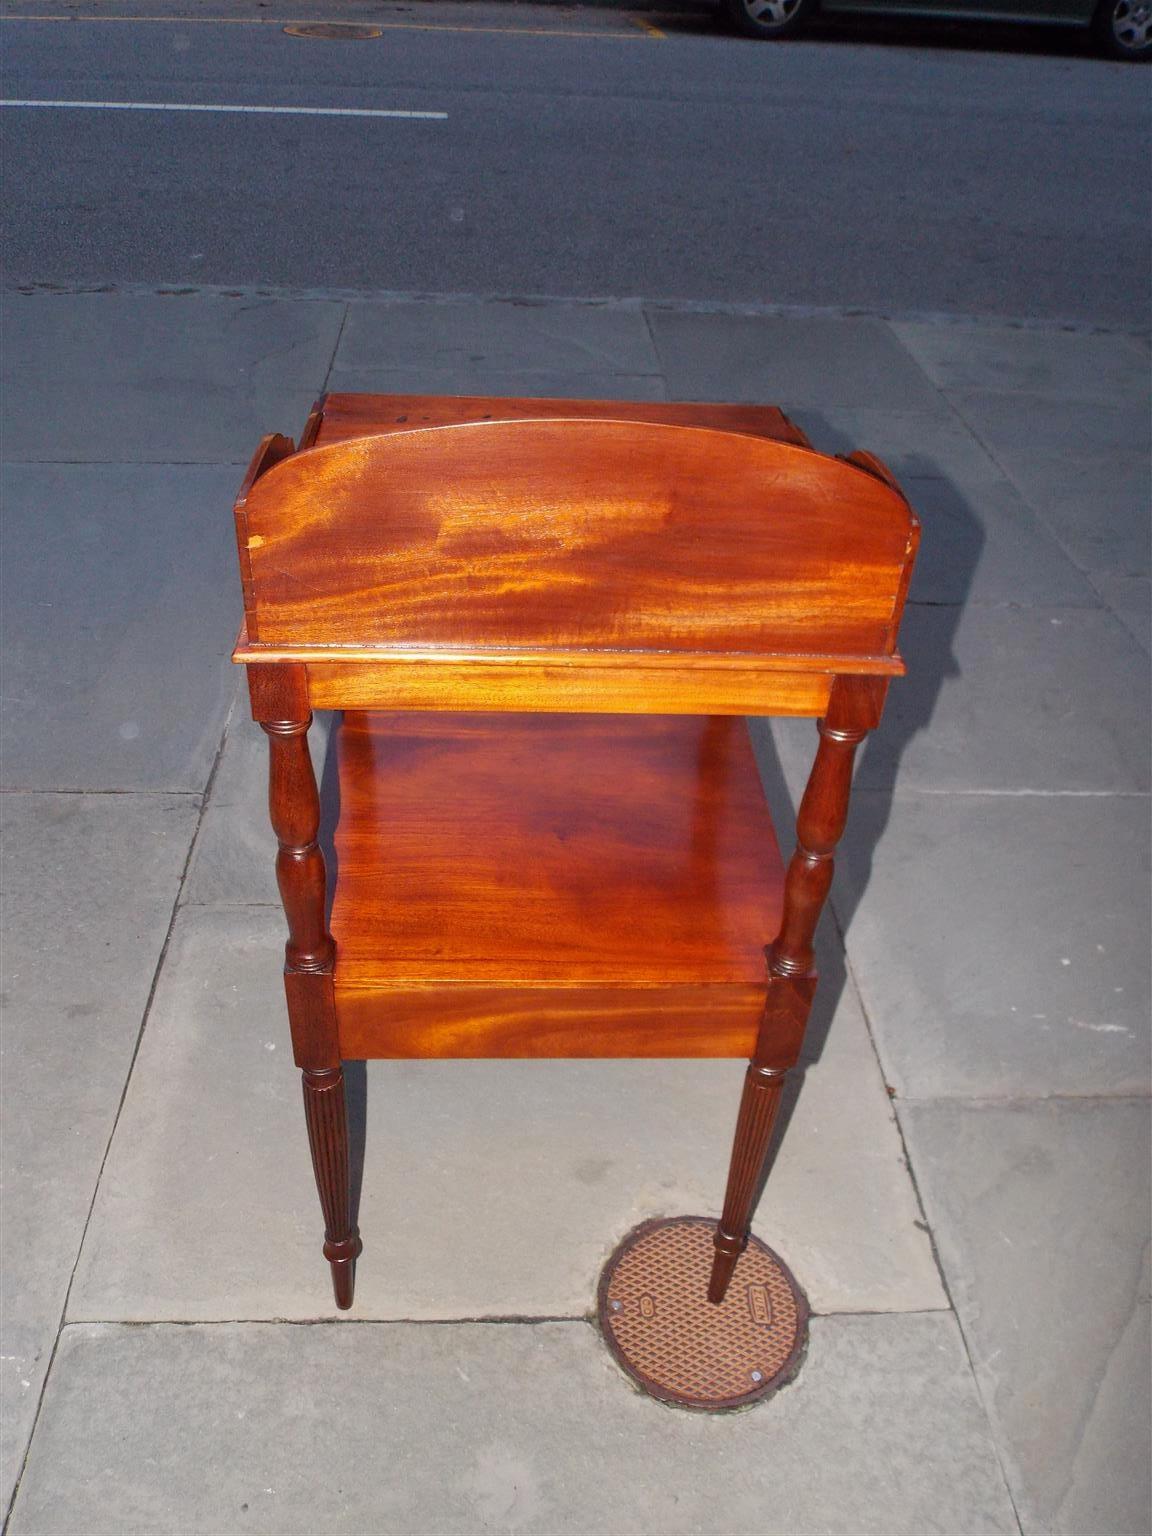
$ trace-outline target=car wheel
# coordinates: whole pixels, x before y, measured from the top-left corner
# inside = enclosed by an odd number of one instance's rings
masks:
[[[1095,13],[1093,25],[1097,41],[1102,51],[1114,58],[1136,61],[1152,60],[1152,0],[1101,0]]]
[[[763,39],[783,38],[796,35],[817,8],[818,0],[722,0],[722,10],[730,25],[742,34]]]

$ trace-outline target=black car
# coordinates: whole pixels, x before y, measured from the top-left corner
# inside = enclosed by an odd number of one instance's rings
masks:
[[[823,14],[864,14],[1022,22],[1090,28],[1101,50],[1115,58],[1136,61],[1152,59],[1152,0],[721,0],[723,12],[734,26],[746,35],[769,39],[790,36],[801,30],[817,9]]]

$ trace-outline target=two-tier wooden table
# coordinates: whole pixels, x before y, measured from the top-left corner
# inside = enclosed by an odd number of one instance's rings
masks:
[[[708,1295],[720,1307],[742,1251],[785,1075],[797,1058],[815,984],[812,943],[846,813],[854,750],[879,719],[889,680],[904,670],[895,643],[919,529],[890,475],[872,456],[822,457],[778,409],[763,407],[332,394],[311,415],[299,446],[273,435],[257,451],[235,508],[246,622],[234,658],[247,666],[253,713],[269,737],[278,876],[289,928],[284,981],[337,1302],[350,1307],[360,1236],[351,1222],[343,1060],[364,1058],[749,1056],[725,1205],[715,1232]],[[819,747],[798,818],[798,848],[785,872],[741,715],[807,715],[820,719]],[[319,840],[320,805],[305,737],[314,708],[344,711],[336,738],[339,802],[331,908]]]

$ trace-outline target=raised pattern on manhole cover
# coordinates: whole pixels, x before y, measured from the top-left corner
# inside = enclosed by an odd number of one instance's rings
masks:
[[[739,1259],[725,1300],[717,1306],[707,1300],[715,1221],[699,1216],[648,1221],[629,1233],[607,1262],[600,1280],[598,1311],[602,1333],[619,1363],[648,1393],[666,1402],[701,1409],[731,1408],[758,1401],[788,1381],[798,1368],[807,1336],[808,1303],[784,1263],[754,1236]]]
[[[382,37],[382,29],[376,26],[347,23],[297,23],[284,26],[283,30],[286,34],[295,37],[326,40],[372,40]]]

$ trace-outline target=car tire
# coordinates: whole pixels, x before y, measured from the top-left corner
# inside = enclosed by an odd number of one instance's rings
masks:
[[[1147,62],[1152,60],[1152,0],[1100,0],[1093,18],[1093,29],[1098,47],[1109,57],[1135,62]]]
[[[819,0],[721,0],[722,12],[730,27],[743,35],[768,40],[792,37],[801,31],[817,9]]]

